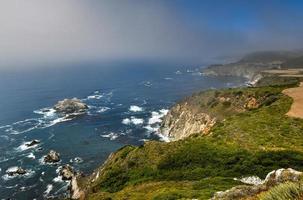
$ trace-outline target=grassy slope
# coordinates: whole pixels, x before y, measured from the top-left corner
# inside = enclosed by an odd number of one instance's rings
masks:
[[[113,157],[105,166],[98,180],[90,185],[90,199],[105,199],[109,198],[116,199],[186,199],[190,198],[207,199],[211,197],[215,191],[225,190],[237,184],[232,178],[251,175],[257,175],[263,178],[271,170],[283,167],[291,167],[298,170],[303,170],[303,120],[289,118],[284,115],[290,107],[292,100],[280,93],[284,87],[265,87],[261,88],[236,89],[220,91],[236,94],[241,93],[256,96],[266,94],[275,95],[274,99],[266,99],[260,108],[231,116],[214,127],[210,136],[202,137],[198,135],[184,140],[169,143],[149,142],[140,147],[134,147],[128,146],[115,153]],[[203,92],[200,97],[203,98]]]

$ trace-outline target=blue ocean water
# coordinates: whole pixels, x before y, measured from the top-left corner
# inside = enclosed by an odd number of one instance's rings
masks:
[[[23,199],[43,199],[56,196],[64,195],[68,184],[60,179],[57,168],[61,165],[69,163],[77,170],[81,171],[85,174],[89,174],[105,160],[110,153],[127,144],[139,145],[148,140],[165,140],[157,132],[161,118],[169,108],[177,101],[194,92],[211,88],[235,87],[243,84],[245,80],[233,77],[204,77],[199,72],[199,68],[193,67],[185,67],[167,63],[127,63],[104,64],[91,63],[67,66],[28,70],[24,70],[0,73],[0,198]],[[51,108],[58,100],[77,97],[89,105],[88,113],[71,120],[67,121],[54,113]],[[59,165],[47,165],[42,162],[42,158],[51,148],[61,154],[61,161]],[[27,175],[10,177],[5,172],[15,166],[20,166],[28,171]],[[36,139],[42,142],[33,148],[27,148],[24,143]]]

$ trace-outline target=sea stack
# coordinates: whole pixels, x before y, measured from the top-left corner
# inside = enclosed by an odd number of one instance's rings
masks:
[[[84,114],[88,108],[88,106],[79,99],[75,98],[71,98],[73,99],[65,99],[61,101],[58,102],[54,107],[54,108],[56,111],[56,112],[64,114]]]
[[[60,154],[53,150],[49,150],[51,151],[44,157],[44,162],[49,163],[55,163],[60,161]]]

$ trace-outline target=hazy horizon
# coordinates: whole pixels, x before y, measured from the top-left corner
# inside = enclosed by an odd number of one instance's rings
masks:
[[[33,0],[25,1],[5,0],[0,2],[0,69],[25,69],[33,67],[40,67],[63,63],[92,62],[104,62],[114,60],[160,60],[178,62],[202,63],[213,59],[217,57],[239,55],[258,50],[283,50],[302,49],[303,43],[301,37],[303,33],[302,16],[303,3],[299,1],[251,1],[247,2],[239,1],[222,1],[174,0],[162,1],[132,0],[120,1],[116,0],[110,1],[80,0],[76,1],[66,0],[62,1],[56,0],[47,0],[43,1]]]

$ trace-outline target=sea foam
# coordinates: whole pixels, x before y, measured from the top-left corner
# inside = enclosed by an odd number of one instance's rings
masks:
[[[133,116],[129,117],[131,118],[126,118],[122,120],[122,123],[126,125],[131,125],[131,124],[135,125],[139,125],[144,123],[144,120],[140,118],[137,118]]]
[[[129,109],[129,111],[134,112],[142,112],[143,110],[143,108],[135,105],[131,105]]]

